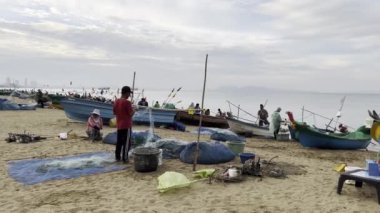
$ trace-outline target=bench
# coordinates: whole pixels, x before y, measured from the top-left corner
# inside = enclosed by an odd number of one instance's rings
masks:
[[[360,169],[356,170],[342,173],[339,178],[337,190],[337,194],[341,194],[344,182],[347,180],[354,180],[355,182],[355,187],[362,187],[362,183],[365,182],[372,185],[376,187],[377,193],[378,202],[380,205],[380,176],[370,176],[368,175],[368,171],[363,169]]]

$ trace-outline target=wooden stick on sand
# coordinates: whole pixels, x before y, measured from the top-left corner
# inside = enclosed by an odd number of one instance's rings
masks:
[[[194,172],[196,169],[197,161],[199,153],[199,147],[200,133],[200,129],[202,124],[202,120],[204,112],[203,110],[204,106],[204,100],[206,84],[207,74],[207,68],[208,54],[206,54],[205,68],[204,81],[202,97],[201,107],[201,111],[199,123],[198,134],[197,139],[197,143],[195,155],[194,159],[193,170]]]

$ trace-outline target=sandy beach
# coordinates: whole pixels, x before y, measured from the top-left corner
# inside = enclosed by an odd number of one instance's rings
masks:
[[[333,170],[336,164],[345,163],[351,166],[365,167],[365,159],[375,158],[376,153],[365,151],[342,151],[307,149],[295,142],[279,142],[271,140],[252,138],[247,138],[245,151],[253,152],[262,159],[268,160],[275,156],[279,157],[273,160],[280,165],[287,165],[288,178],[280,179],[265,176],[261,179],[257,177],[247,177],[243,182],[235,183],[227,183],[215,182],[209,184],[205,181],[197,182],[190,187],[162,193],[157,190],[157,177],[167,171],[177,171],[192,179],[192,165],[183,163],[178,160],[164,160],[163,165],[159,167],[157,171],[149,173],[139,173],[134,171],[133,164],[128,165],[127,170],[86,176],[70,179],[49,181],[33,185],[25,185],[16,181],[9,176],[7,161],[21,159],[42,158],[71,155],[101,151],[113,152],[115,147],[101,142],[95,143],[78,138],[66,140],[59,140],[57,134],[71,130],[80,137],[85,135],[85,124],[69,121],[62,110],[50,109],[38,109],[34,111],[1,111],[0,146],[0,176],[0,212],[219,212],[380,212],[380,207],[377,201],[376,191],[374,187],[364,184],[362,188],[356,188],[352,185],[345,184],[341,196],[336,193],[339,174]],[[4,142],[9,133],[22,133],[25,131],[49,138],[40,142],[25,144]],[[189,132],[181,132],[158,128],[154,131],[163,138],[175,138],[188,141],[195,141],[197,136]],[[236,157],[233,162],[217,165],[198,165],[197,169],[208,168],[216,168],[221,170],[229,165],[238,165],[240,160]],[[115,131],[115,128],[105,127],[104,134]],[[149,129],[145,126],[134,126],[137,130]],[[208,136],[202,136],[202,140],[210,140]],[[188,127],[189,131],[196,127]]]

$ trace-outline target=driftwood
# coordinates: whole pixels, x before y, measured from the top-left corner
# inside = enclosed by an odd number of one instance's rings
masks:
[[[46,137],[42,137],[37,135],[24,133],[25,134],[12,133],[8,133],[9,137],[4,140],[7,141],[9,143],[13,142],[28,143],[39,141],[44,139],[48,139]]]

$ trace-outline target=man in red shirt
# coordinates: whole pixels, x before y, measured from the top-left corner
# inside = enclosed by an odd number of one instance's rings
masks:
[[[128,162],[128,153],[130,149],[131,145],[131,139],[132,117],[134,113],[134,109],[133,109],[132,104],[128,99],[131,93],[130,87],[124,86],[121,91],[121,98],[116,100],[113,106],[113,112],[116,116],[117,130],[117,141],[115,153],[115,157],[117,161],[123,160],[124,163]]]

